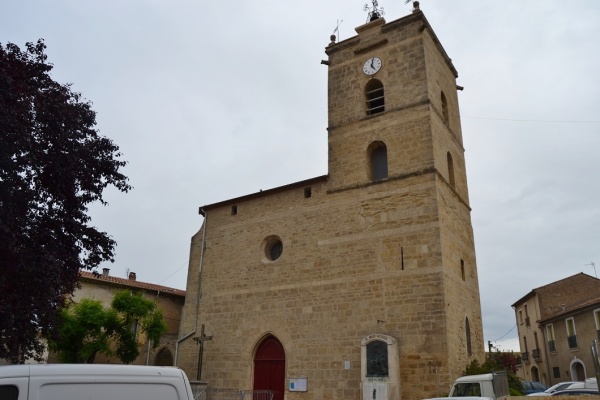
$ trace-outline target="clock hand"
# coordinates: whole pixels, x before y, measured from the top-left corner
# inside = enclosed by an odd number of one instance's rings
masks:
[[[375,68],[373,62],[374,64],[374,58],[372,58],[371,61],[371,68],[374,69]]]

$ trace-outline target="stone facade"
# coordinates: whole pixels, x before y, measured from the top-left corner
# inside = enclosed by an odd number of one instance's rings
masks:
[[[581,381],[586,378],[595,377],[595,371],[590,349],[592,342],[600,339],[600,280],[580,272],[579,274],[536,288],[513,304],[517,323],[522,362],[521,374],[525,380],[539,381],[549,386],[564,381],[577,380]]]
[[[456,86],[456,71],[421,11],[417,10],[411,15],[386,24],[383,17],[357,28],[357,36],[328,46],[329,175],[201,207],[205,223],[192,239],[186,297],[180,333],[183,337],[176,362],[191,378],[206,381],[210,387],[252,389],[255,381],[254,356],[262,340],[269,335],[278,338],[285,351],[285,378],[307,377],[308,389],[304,394],[285,390],[285,399],[361,399],[361,339],[373,334],[387,335],[396,339],[400,369],[393,382],[399,382],[401,398],[414,399],[443,395],[472,359],[483,361],[484,349],[477,272]],[[376,78],[384,87],[385,111],[369,114],[366,89]],[[385,145],[387,176],[375,179],[372,165],[374,148]],[[199,353],[196,338],[202,325],[211,339],[204,342],[201,377],[197,376]],[[372,76],[363,74],[363,64],[373,56],[382,59],[382,69]],[[281,255],[271,253],[280,243]]]

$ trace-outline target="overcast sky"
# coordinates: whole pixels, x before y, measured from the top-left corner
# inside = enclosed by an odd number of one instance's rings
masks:
[[[106,192],[109,207],[92,207],[93,223],[118,241],[115,264],[108,264],[112,275],[125,277],[127,270],[136,272],[139,280],[185,289],[190,238],[203,223],[197,207],[326,174],[327,170],[327,67],[320,64],[331,34],[339,21],[341,41],[355,35],[354,28],[366,22],[365,0],[242,1],[238,0],[203,1],[115,0],[91,1],[1,0],[0,42],[20,45],[44,37],[55,81],[69,83],[93,104],[101,134],[114,140],[129,163],[124,170],[135,190],[125,195],[112,189]],[[466,88],[459,95],[480,286],[485,341],[492,341],[502,350],[519,350],[512,304],[532,289],[581,272],[595,276],[594,262],[600,270],[600,151],[600,0],[557,1],[423,0],[420,5],[459,73],[457,84]],[[413,6],[401,0],[379,0],[388,22],[409,14]]]

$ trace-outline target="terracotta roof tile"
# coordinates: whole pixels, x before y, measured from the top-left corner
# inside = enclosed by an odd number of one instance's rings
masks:
[[[143,289],[148,290],[171,294],[179,296],[185,297],[186,291],[164,286],[135,280],[110,276],[105,276],[102,274],[94,273],[86,271],[80,271],[80,276],[82,281],[100,281],[133,288]]]

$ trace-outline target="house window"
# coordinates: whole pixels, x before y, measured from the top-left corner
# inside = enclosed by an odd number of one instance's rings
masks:
[[[567,333],[568,345],[570,349],[579,347],[578,346],[574,320],[573,318],[567,318],[565,322],[566,322]]]
[[[537,332],[534,332],[534,343],[535,347],[532,351],[532,356],[536,361],[540,361],[541,359],[541,353],[539,348],[538,337]]]
[[[310,198],[312,196],[312,192],[311,187],[308,187],[304,189],[304,198]]]
[[[471,338],[470,325],[469,321],[467,316],[467,318],[465,318],[465,329],[466,339],[467,355],[470,356],[472,355],[472,349]]]
[[[464,260],[461,259],[460,261],[461,267],[461,277],[464,282],[465,280],[465,271]]]
[[[454,172],[453,159],[450,153],[451,152],[447,152],[447,156],[448,176],[449,182],[452,188],[455,188],[455,177]]]
[[[558,367],[553,367],[553,374],[554,378],[560,378],[560,368]]]
[[[373,142],[369,147],[368,151],[370,160],[371,171],[371,181],[378,181],[387,178],[388,176],[387,149],[386,145],[382,142]]]
[[[449,122],[448,106],[446,97],[443,91],[442,90],[441,95],[442,110],[443,118],[445,123],[448,124]]]
[[[528,313],[527,304],[524,305],[525,318],[525,322],[526,326],[530,326],[530,319]]]
[[[523,324],[523,315],[522,310],[519,310],[518,312],[519,316],[519,320],[520,324]]]
[[[529,354],[528,350],[527,337],[525,336],[523,336],[523,346],[524,352],[521,353],[521,355],[522,361],[527,362],[529,362]]]
[[[238,210],[237,207],[237,205],[235,205],[231,207],[231,215],[236,215]]]
[[[365,88],[366,104],[367,115],[371,115],[379,113],[385,111],[384,88],[382,83],[378,80],[372,78],[367,84]]]
[[[550,324],[546,326],[546,334],[548,342],[548,350],[551,352],[555,352],[556,350],[555,336],[553,326],[554,325]]]
[[[130,332],[131,332],[133,337],[137,339],[138,335],[138,331],[139,321],[137,320],[135,320],[130,323]]]

